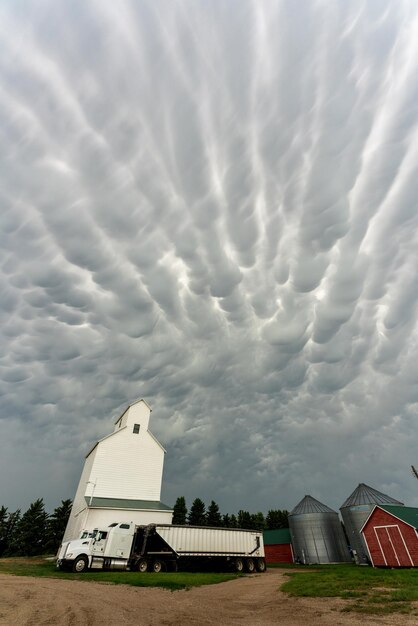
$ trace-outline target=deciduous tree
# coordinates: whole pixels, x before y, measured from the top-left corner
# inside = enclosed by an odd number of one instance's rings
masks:
[[[286,510],[269,510],[266,519],[266,527],[271,530],[283,528],[289,528],[288,518],[289,512]]]

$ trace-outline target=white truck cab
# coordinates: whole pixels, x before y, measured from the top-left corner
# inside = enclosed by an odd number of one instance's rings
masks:
[[[132,545],[133,537],[136,526],[132,523],[114,523],[105,529],[83,530],[79,539],[62,543],[57,556],[57,567],[62,570],[67,569],[80,573],[90,568],[95,569],[126,569]]]

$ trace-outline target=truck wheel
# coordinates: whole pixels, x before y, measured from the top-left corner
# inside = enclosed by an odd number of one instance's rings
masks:
[[[240,573],[243,572],[244,568],[244,564],[243,559],[239,558],[236,558],[234,562],[234,567],[235,571]]]
[[[155,573],[159,573],[161,572],[163,568],[163,564],[161,560],[157,559],[153,561],[152,567],[152,571]]]
[[[73,563],[72,567],[72,571],[75,573],[81,573],[85,572],[88,568],[88,560],[86,556],[81,555],[76,558]]]
[[[137,571],[141,572],[139,573],[144,573],[146,572],[148,568],[148,564],[146,560],[147,559],[139,559],[139,560],[137,563]]]
[[[256,562],[256,568],[258,572],[265,572],[267,568],[266,565],[265,559],[263,558],[259,558]]]
[[[253,559],[251,558],[247,558],[245,564],[245,568],[248,573],[253,573],[255,570],[255,564]]]

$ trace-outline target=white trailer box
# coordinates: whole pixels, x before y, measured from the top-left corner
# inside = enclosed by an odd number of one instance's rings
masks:
[[[236,556],[257,558],[256,557],[265,557],[262,533],[257,531],[221,528],[198,527],[188,526],[156,525],[154,530],[172,549],[178,556]]]

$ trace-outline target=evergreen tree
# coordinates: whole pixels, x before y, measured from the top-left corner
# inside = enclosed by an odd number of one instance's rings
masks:
[[[20,509],[19,509],[13,513],[9,513],[4,529],[3,540],[3,552],[4,556],[13,556],[15,553],[14,549],[15,545],[16,537],[16,531],[19,525],[21,516],[20,515]]]
[[[199,526],[206,525],[206,519],[205,504],[200,498],[196,498],[193,502],[188,516],[188,525],[197,525]]]
[[[227,514],[226,514],[222,516],[222,526],[225,528],[230,528],[231,526],[231,519],[229,515]]]
[[[238,528],[247,529],[252,529],[253,527],[253,522],[251,514],[247,511],[241,510],[238,513]]]
[[[288,518],[289,512],[286,510],[269,510],[266,519],[266,525],[267,529],[271,530],[283,528],[289,528]]]
[[[187,517],[187,510],[185,498],[182,496],[177,498],[173,511],[173,518],[172,523],[176,525],[185,525]]]
[[[7,511],[8,511],[7,507],[1,506],[0,511],[0,557],[4,552],[7,545],[7,540],[6,536],[7,530],[7,523],[9,515]]]
[[[47,528],[47,541],[45,547],[47,552],[56,553],[61,543],[72,507],[72,501],[68,499],[61,502],[61,506],[57,507],[49,518]]]
[[[12,548],[14,554],[25,556],[33,556],[41,554],[46,551],[47,539],[48,517],[44,507],[43,499],[41,498],[31,504],[28,510],[24,513],[17,526]]]
[[[13,534],[15,530],[17,524],[20,518],[20,510],[16,511],[13,513],[9,513],[6,506],[2,506],[0,509],[0,557],[4,554],[9,554],[11,545],[13,542]]]
[[[251,527],[257,530],[261,531],[266,528],[266,524],[265,520],[264,515],[261,511],[257,513],[252,515],[252,522],[253,526]]]
[[[238,528],[238,524],[237,517],[233,513],[230,517],[230,522],[229,527],[232,528]]]
[[[215,501],[212,500],[208,508],[206,516],[206,522],[208,526],[214,527],[218,527],[222,525],[222,518],[220,513],[219,508]]]

